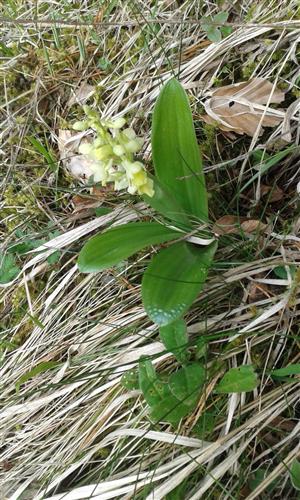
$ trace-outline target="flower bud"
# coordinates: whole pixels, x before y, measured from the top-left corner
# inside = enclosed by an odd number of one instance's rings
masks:
[[[118,156],[121,156],[125,154],[125,150],[123,146],[119,145],[115,145],[113,148],[113,153]]]
[[[136,139],[132,140],[131,140],[127,143],[124,146],[127,152],[134,153],[138,152],[141,148],[142,146],[140,142]]]
[[[93,149],[93,148],[92,144],[88,143],[81,143],[78,149],[79,153],[85,155],[89,155]]]
[[[87,121],[76,121],[73,125],[73,129],[77,131],[83,131],[87,129],[88,128],[88,124]]]
[[[137,188],[133,185],[129,186],[127,190],[129,194],[133,194],[132,195],[136,193],[137,192]]]
[[[100,137],[98,137],[94,140],[93,145],[95,148],[99,148],[101,146],[105,144],[105,141]]]
[[[105,160],[109,159],[112,154],[112,147],[109,145],[106,145],[102,146],[93,150],[93,156],[98,160]]]
[[[108,124],[109,128],[118,129],[122,128],[126,123],[126,120],[122,117],[118,118],[117,119],[108,121]]]
[[[145,194],[150,197],[153,197],[154,193],[153,183],[152,179],[147,179],[147,182],[138,188],[138,193],[142,195],[143,194]]]
[[[130,140],[132,140],[136,138],[136,134],[134,130],[132,129],[134,128],[127,128],[122,131],[122,132],[126,137],[127,138]]]

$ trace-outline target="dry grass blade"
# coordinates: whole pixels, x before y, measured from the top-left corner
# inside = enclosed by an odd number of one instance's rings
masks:
[[[215,2],[160,0],[154,2],[136,1],[79,2],[79,6],[66,1],[24,2],[13,0],[1,4],[1,17],[9,20],[1,26],[0,77],[2,87],[0,171],[1,251],[13,256],[18,274],[0,288],[0,485],[1,495],[9,500],[140,498],[157,499],[184,493],[188,499],[268,498],[270,486],[273,498],[293,498],[288,469],[298,450],[300,388],[298,377],[275,381],[270,371],[299,362],[299,252],[300,244],[297,189],[300,169],[298,149],[265,172],[261,167],[280,150],[279,129],[271,134],[267,127],[282,122],[283,137],[299,143],[298,119],[299,73],[297,50],[299,40],[298,1],[228,2],[220,9]],[[141,355],[149,357],[160,373],[172,373],[179,367],[173,355],[163,349],[156,326],[150,323],[140,301],[141,276],[152,252],[141,252],[115,269],[95,275],[80,275],[76,265],[78,252],[91,233],[111,225],[152,216],[149,209],[122,194],[107,193],[103,205],[112,212],[83,223],[74,216],[74,203],[90,193],[86,181],[88,166],[77,154],[78,142],[88,138],[70,131],[74,122],[83,118],[81,103],[86,102],[106,117],[123,116],[146,139],[142,157],[151,169],[151,113],[162,83],[178,74],[190,98],[210,192],[210,216],[226,229],[218,232],[219,250],[206,286],[187,315],[190,350],[195,353],[195,341],[206,340],[205,364],[213,372],[195,410],[178,429],[150,421],[147,406],[138,388],[125,388],[121,376],[136,368]],[[254,391],[235,395],[218,395],[213,391],[225,370],[245,364],[253,364],[261,382]],[[233,32],[212,44],[201,27],[203,17],[210,17],[227,8],[229,16],[226,25]],[[203,113],[202,98],[212,96],[206,106],[222,126],[241,135],[224,136],[214,127],[201,123]],[[285,92],[287,114],[278,108]],[[258,144],[258,125],[266,128]],[[261,477],[265,478],[253,488],[252,480]],[[204,417],[213,420],[212,428]],[[58,252],[58,260],[49,261]]]

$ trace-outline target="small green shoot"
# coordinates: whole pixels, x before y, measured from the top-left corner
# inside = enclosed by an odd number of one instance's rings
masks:
[[[293,487],[297,490],[300,491],[300,462],[296,459],[294,459],[291,465],[290,472],[290,476]]]
[[[21,270],[18,266],[16,262],[15,258],[12,254],[8,253],[4,254],[0,252],[0,284],[4,284],[8,283],[17,277]]]
[[[241,367],[235,368],[230,369],[224,376],[220,382],[215,389],[215,392],[223,394],[235,393],[248,392],[254,390],[257,386],[259,382],[256,374],[252,365],[242,365]]]
[[[219,13],[212,17],[207,17],[202,18],[202,22],[201,27],[207,34],[209,40],[214,43],[218,43],[224,38],[232,33],[232,28],[229,26],[222,26],[227,21],[229,14],[227,11],[224,11]]]

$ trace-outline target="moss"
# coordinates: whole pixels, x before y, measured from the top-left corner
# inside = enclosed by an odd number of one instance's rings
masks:
[[[34,326],[34,320],[27,314],[28,308],[26,291],[24,286],[18,286],[13,291],[9,299],[10,313],[5,315],[1,323],[2,330],[9,329],[14,329],[20,325],[17,331],[9,341],[13,345],[19,346],[19,345],[23,344],[30,334]],[[30,282],[28,284],[29,293],[32,301],[34,303],[46,285],[47,281],[46,275],[45,278]],[[4,314],[4,305],[2,311]]]
[[[247,80],[251,78],[257,67],[257,64],[254,60],[243,65],[242,70],[242,75],[243,79]]]
[[[295,87],[294,87],[291,92],[291,93],[296,99],[300,98],[300,89]]]
[[[252,21],[255,15],[257,7],[257,5],[253,4],[249,9],[247,13],[244,17],[244,22],[246,23]]]
[[[36,185],[31,186],[31,191],[20,189],[20,186],[10,185],[4,190],[3,197],[4,206],[1,210],[1,215],[2,222],[7,228],[10,233],[18,226],[24,223],[24,217],[33,216],[39,216],[39,220],[44,217],[38,207],[36,199],[40,192],[40,188]]]
[[[214,151],[215,147],[215,140],[218,128],[217,125],[213,125],[204,123],[202,131],[203,131],[204,136],[204,140],[202,139],[200,147],[200,150],[203,155],[210,155],[213,149]]]

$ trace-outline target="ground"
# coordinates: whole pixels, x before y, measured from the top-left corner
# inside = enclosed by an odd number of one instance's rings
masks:
[[[258,77],[265,78],[285,93],[284,102],[273,107],[286,110],[300,95],[299,57],[300,9],[297,0],[238,2],[196,0],[52,1],[10,0],[0,5],[1,163],[0,236],[0,385],[0,481],[2,498],[27,499],[91,498],[206,499],[300,498],[289,471],[299,455],[300,406],[299,370],[294,376],[273,377],[271,371],[292,364],[299,368],[299,191],[299,134],[297,114],[292,122],[290,142],[282,139],[281,127],[265,128],[262,135],[253,137],[223,132],[218,125],[204,123],[204,105],[213,89]],[[79,251],[90,236],[115,221],[141,220],[151,217],[150,210],[139,197],[88,184],[71,173],[58,138],[84,117],[82,106],[84,101],[106,118],[121,116],[146,140],[140,158],[152,172],[150,140],[152,110],[161,84],[176,75],[188,93],[209,192],[210,230],[215,231],[217,221],[226,216],[255,221],[255,229],[232,230],[218,236],[219,246],[206,285],[186,316],[191,348],[204,339],[207,368],[215,368],[215,378],[209,379],[194,412],[177,426],[151,420],[146,402],[134,382],[139,356],[149,356],[160,373],[176,372],[177,359],[161,345],[157,327],[149,320],[142,306],[140,288],[142,273],[155,248],[143,251],[107,272],[87,275],[79,273],[76,263]],[[217,394],[214,389],[225,370],[252,363],[259,378],[259,385],[252,392]],[[219,40],[213,42],[207,19],[221,12],[229,13]]]

